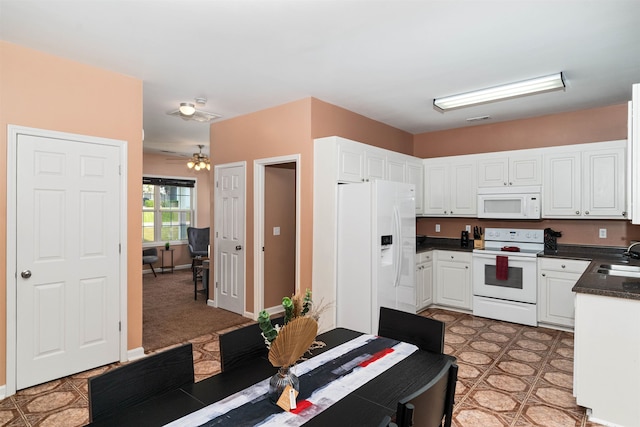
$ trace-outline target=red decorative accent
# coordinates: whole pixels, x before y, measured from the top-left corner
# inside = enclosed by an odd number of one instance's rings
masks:
[[[297,414],[313,405],[310,401],[306,400],[302,400],[296,403],[296,409],[293,409],[289,412],[296,414]]]
[[[507,280],[508,278],[508,257],[504,256],[497,256],[496,259],[496,279],[499,280]]]
[[[374,354],[373,356],[359,364],[360,367],[365,367],[369,365],[371,363],[381,358],[394,351],[394,349],[392,348],[386,348]]]

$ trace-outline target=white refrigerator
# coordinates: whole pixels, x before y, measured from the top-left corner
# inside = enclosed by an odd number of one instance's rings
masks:
[[[378,329],[379,308],[383,306],[412,313],[416,313],[415,268],[415,188],[413,184],[376,180],[371,182],[339,185],[338,192],[337,262],[336,317],[337,326],[375,335]]]

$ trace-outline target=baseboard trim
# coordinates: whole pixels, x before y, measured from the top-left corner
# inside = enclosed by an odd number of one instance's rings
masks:
[[[129,361],[140,359],[144,357],[145,357],[144,348],[142,347],[137,347],[139,348],[132,349],[127,351],[128,362]]]

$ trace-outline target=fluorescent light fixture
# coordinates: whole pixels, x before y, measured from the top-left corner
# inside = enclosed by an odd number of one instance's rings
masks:
[[[179,110],[181,114],[187,116],[191,116],[195,113],[196,109],[195,110],[195,105],[191,103],[180,103]]]
[[[434,99],[433,103],[435,107],[443,111],[462,107],[472,105],[537,93],[560,89],[565,87],[562,72],[555,74],[518,82],[475,91],[441,98]]]

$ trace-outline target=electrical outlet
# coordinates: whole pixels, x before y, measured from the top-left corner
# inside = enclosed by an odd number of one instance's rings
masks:
[[[599,229],[599,238],[607,238],[607,230],[606,228],[603,228]]]
[[[441,229],[440,228],[440,224],[436,224],[435,227],[435,232],[438,232],[439,233]]]
[[[469,232],[471,231],[471,227],[470,225],[466,225],[465,228],[466,231]]]

